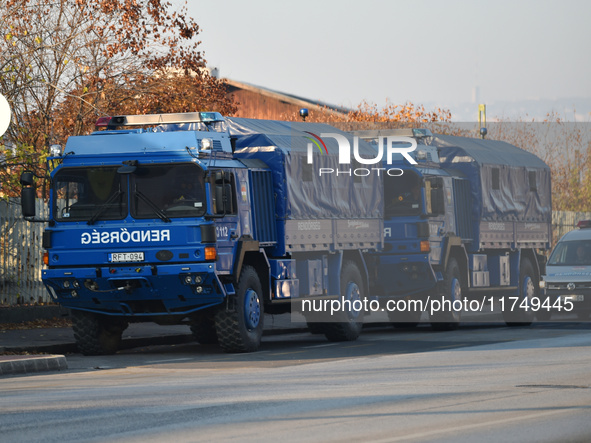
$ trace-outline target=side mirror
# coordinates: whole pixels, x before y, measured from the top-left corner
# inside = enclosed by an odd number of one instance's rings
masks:
[[[21,205],[22,213],[24,217],[35,217],[36,213],[35,206],[36,196],[36,192],[35,188],[31,186],[26,186],[21,191]]]
[[[221,215],[230,214],[234,213],[234,210],[232,202],[232,189],[231,184],[227,183],[222,184],[215,184],[215,194],[216,206],[215,210],[216,214]]]
[[[217,184],[221,184],[226,183],[231,181],[231,175],[228,171],[224,171],[218,170],[219,171],[215,171],[214,177],[216,185]]]
[[[34,180],[34,174],[30,171],[24,171],[20,177],[20,182],[23,187],[21,191],[21,205],[22,213],[24,217],[35,217],[36,214],[35,207],[36,192]]]
[[[445,214],[445,210],[444,189],[441,187],[437,188],[431,189],[431,207],[433,215],[441,215]]]
[[[20,183],[23,187],[30,186],[34,187],[35,186],[34,179],[34,174],[29,171],[25,171],[21,174],[20,179]]]

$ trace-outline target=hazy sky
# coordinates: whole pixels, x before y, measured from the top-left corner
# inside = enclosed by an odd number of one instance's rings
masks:
[[[239,1],[207,0],[189,0],[188,12],[201,27],[201,46],[209,65],[219,68],[220,76],[338,105],[354,107],[364,99],[382,106],[388,100],[393,103],[412,102],[449,107],[473,101],[476,92],[478,102],[520,101],[532,99],[591,99],[591,2],[586,0],[536,1],[524,0],[469,1],[451,0],[358,1],[316,0],[283,1],[261,0]],[[175,5],[182,4],[183,0],[172,0]]]

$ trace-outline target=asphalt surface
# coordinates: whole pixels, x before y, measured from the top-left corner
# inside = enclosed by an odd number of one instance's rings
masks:
[[[52,371],[60,371],[68,369],[65,354],[77,353],[77,349],[72,328],[37,328],[0,331],[0,376]],[[152,323],[132,323],[123,333],[120,349],[129,349],[142,346],[169,345],[192,342],[194,338],[188,325],[179,325],[163,326]],[[292,322],[290,314],[266,315],[264,333],[266,335],[303,331],[306,327],[304,322]]]

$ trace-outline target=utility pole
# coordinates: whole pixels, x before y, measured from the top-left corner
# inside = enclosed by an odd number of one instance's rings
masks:
[[[478,109],[479,134],[483,140],[486,137],[487,133],[486,124],[486,105],[484,104],[479,104]]]

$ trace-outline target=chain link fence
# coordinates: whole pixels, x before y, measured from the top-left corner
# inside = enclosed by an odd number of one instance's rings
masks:
[[[0,200],[0,306],[11,306],[48,303],[52,300],[41,282],[41,272],[43,267],[42,258],[43,253],[42,244],[42,236],[46,223],[31,223],[24,220],[21,213],[20,199],[12,198],[7,200]],[[43,200],[38,199],[36,203],[37,217],[42,218],[48,218],[48,207]]]
[[[591,220],[591,212],[558,211],[552,211],[553,243],[553,247],[563,235],[576,228],[578,222],[582,220]]]

